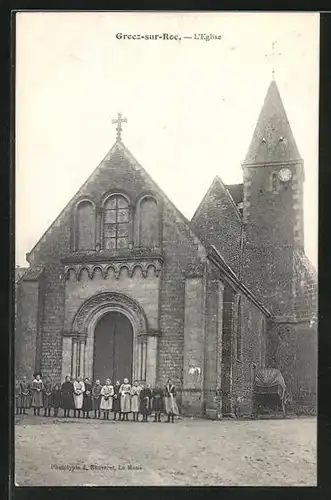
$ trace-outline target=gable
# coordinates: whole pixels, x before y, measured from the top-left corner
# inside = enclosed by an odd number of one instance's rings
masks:
[[[193,217],[191,223],[194,230],[199,236],[217,249],[234,272],[238,273],[240,268],[241,254],[242,224],[242,219],[235,203],[222,181],[216,177]]]
[[[107,194],[113,193],[119,190],[126,195],[133,205],[143,193],[153,192],[170,210],[176,223],[183,225],[197,247],[199,254],[205,255],[205,250],[203,245],[191,228],[188,220],[184,217],[121,142],[116,142],[107,155],[75,195],[27,256],[27,259],[31,265],[40,262],[60,260],[65,254],[69,253],[72,246],[72,211],[78,201],[87,199],[96,205],[100,205]]]

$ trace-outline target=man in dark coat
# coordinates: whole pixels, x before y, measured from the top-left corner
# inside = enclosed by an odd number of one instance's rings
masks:
[[[88,378],[85,378],[84,382],[85,390],[83,394],[83,408],[82,406],[83,412],[83,417],[90,418],[89,413],[92,409],[92,386]]]
[[[98,378],[95,382],[94,386],[92,388],[92,410],[94,410],[94,418],[100,418],[100,410],[101,396],[101,392],[102,386],[99,379]]]
[[[116,383],[114,387],[113,404],[113,406],[112,410],[114,413],[114,419],[115,421],[118,413],[119,416],[119,420],[121,420],[121,407],[120,403],[121,399],[120,390],[121,385],[120,381],[116,381]]]
[[[49,378],[45,378],[44,382],[43,391],[43,395],[44,415],[45,417],[48,416],[50,417],[50,415],[52,404],[52,384]]]
[[[154,422],[161,422],[161,413],[164,409],[163,400],[164,394],[163,390],[159,387],[157,386],[152,392],[152,411],[154,411],[155,412],[154,417]]]
[[[140,392],[140,404],[139,411],[143,416],[143,422],[147,422],[148,420],[148,415],[150,414],[151,410],[150,411],[151,405],[151,394],[152,396],[151,390],[149,384],[145,384]]]
[[[64,417],[69,417],[70,415],[70,410],[75,408],[74,407],[74,403],[73,394],[74,391],[70,376],[66,376],[65,381],[62,385],[61,387],[61,391],[62,407],[64,410]]]
[[[62,402],[61,389],[59,384],[55,384],[55,385],[52,391],[52,405],[54,413],[54,417],[56,417],[58,416],[58,412]]]

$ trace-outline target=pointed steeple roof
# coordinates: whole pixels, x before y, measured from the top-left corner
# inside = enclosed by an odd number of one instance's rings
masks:
[[[242,165],[253,165],[280,162],[300,161],[301,159],[281,98],[277,85],[273,78],[270,84],[253,136],[248,152]]]

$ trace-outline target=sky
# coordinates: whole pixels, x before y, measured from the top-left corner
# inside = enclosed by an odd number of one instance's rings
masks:
[[[190,219],[216,175],[228,184],[242,182],[242,163],[248,148],[274,69],[275,76],[297,145],[305,165],[304,214],[306,254],[317,268],[318,163],[319,35],[319,13],[177,13],[142,13],[86,12],[47,13],[19,12],[16,21],[16,264],[26,266],[25,256],[32,248],[114,144],[117,135],[112,120],[120,112],[129,120],[123,126],[122,141],[183,214]],[[178,34],[182,40],[116,39],[116,34]],[[222,39],[195,39],[193,34],[218,35]],[[275,41],[274,56],[270,56]]]

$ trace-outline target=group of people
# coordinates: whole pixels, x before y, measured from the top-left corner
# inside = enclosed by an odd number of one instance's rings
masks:
[[[64,417],[69,417],[72,410],[74,417],[90,418],[90,412],[94,418],[101,418],[101,413],[104,420],[109,420],[109,415],[113,412],[113,419],[128,421],[132,412],[132,421],[138,421],[141,413],[143,422],[147,422],[150,415],[154,413],[154,422],[161,422],[161,414],[166,413],[168,422],[174,422],[174,417],[179,414],[176,399],[176,389],[170,378],[164,388],[159,386],[152,389],[149,384],[139,384],[137,380],[131,385],[126,377],[121,384],[120,380],[113,386],[110,378],[106,379],[103,386],[98,378],[93,385],[88,378],[77,377],[74,381],[69,375],[62,384],[53,385],[49,378],[42,379],[41,373],[35,373],[31,384],[25,375],[20,381],[16,380],[15,390],[16,404],[16,414],[25,414],[29,408],[33,408],[35,415],[40,415],[41,410],[44,409],[44,416],[51,416],[51,411],[53,407],[53,416],[57,417],[62,407]]]

